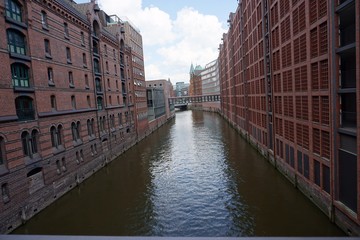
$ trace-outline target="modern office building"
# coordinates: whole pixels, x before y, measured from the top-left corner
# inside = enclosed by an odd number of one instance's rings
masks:
[[[188,96],[189,92],[188,94],[189,90],[188,92],[189,87],[189,83],[181,82],[177,82],[176,85],[175,93],[176,97],[187,96]]]
[[[220,109],[220,99],[219,101],[215,101],[214,102],[215,98],[210,96],[216,95],[220,95],[220,85],[219,72],[219,68],[218,59],[215,60],[205,65],[204,69],[201,72],[202,89],[202,93],[201,95],[205,96],[209,96],[211,101],[202,103],[202,107],[204,110],[215,111],[219,111]]]
[[[137,126],[144,132],[147,125],[142,119],[147,119],[147,111],[141,41],[141,35],[127,23],[114,16],[109,16],[101,10],[95,1],[78,5],[72,0],[48,0],[38,1],[6,0],[0,2],[0,8],[4,14],[0,18],[0,59],[2,63],[0,70],[0,105],[2,109],[0,113],[0,184],[1,188],[0,211],[0,233],[9,232],[81,182],[132,145],[137,141]]]
[[[269,157],[270,161],[325,213],[348,234],[360,235],[360,174],[359,154],[360,98],[360,70],[359,66],[360,56],[360,2],[353,0],[293,0],[243,0],[238,3],[237,11],[229,16],[229,31],[224,35],[219,54],[219,63],[221,90],[221,107],[223,116],[265,155]]]
[[[170,80],[161,79],[159,80],[147,80],[146,82],[147,92],[147,96],[149,116],[148,115],[149,120],[149,124],[151,124],[150,121],[158,118],[164,115],[166,116],[166,120],[174,117],[175,111],[174,105],[169,102],[169,97],[175,97],[174,92],[173,86]]]

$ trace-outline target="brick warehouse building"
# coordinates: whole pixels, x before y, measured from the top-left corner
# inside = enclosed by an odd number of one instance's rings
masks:
[[[81,182],[136,142],[135,107],[135,94],[131,70],[132,66],[132,48],[125,43],[124,25],[120,20],[101,11],[94,0],[89,3],[77,4],[70,0],[41,0],[30,1],[5,0],[0,2],[0,37],[0,59],[2,63],[0,70],[0,105],[3,109],[0,113],[0,182],[1,188],[0,211],[0,233],[9,232]]]
[[[240,0],[237,10],[229,16],[229,30],[223,37],[219,55],[222,108],[223,116],[266,156],[274,165],[340,227],[350,235],[360,235],[360,172],[358,151],[360,147],[358,139],[360,122],[360,93],[359,89],[360,69],[359,65],[360,59],[360,2],[353,0],[269,0]]]

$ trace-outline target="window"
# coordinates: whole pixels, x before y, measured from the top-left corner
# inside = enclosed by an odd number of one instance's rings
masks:
[[[81,34],[81,45],[85,46],[85,39],[84,32],[79,33]]]
[[[93,41],[93,53],[99,55],[99,51],[98,42],[94,40]]]
[[[57,108],[56,105],[56,99],[55,95],[51,95],[50,100],[51,104],[51,108],[54,112]]]
[[[11,65],[12,74],[12,78],[13,86],[16,87],[20,87],[29,88],[30,86],[28,70],[28,68],[26,65],[18,63],[15,63]]]
[[[71,96],[71,101],[72,109],[76,109],[76,101],[75,96]]]
[[[1,190],[3,202],[6,203],[10,201],[9,189],[8,184],[9,183],[5,183],[1,185]]]
[[[25,36],[20,32],[15,30],[9,29],[11,30],[7,30],[8,44],[8,51],[15,54],[26,55],[26,49]]]
[[[106,57],[107,55],[107,45],[105,43],[104,48],[104,53]]]
[[[61,173],[61,165],[59,160],[56,161],[57,172],[60,176]]]
[[[73,141],[77,141],[80,140],[80,122],[78,121],[77,123],[73,122],[71,126]]]
[[[48,28],[47,13],[45,11],[41,11],[41,20],[43,28]]]
[[[98,97],[97,100],[97,106],[98,110],[103,110],[103,99],[100,97]]]
[[[113,49],[113,55],[115,61],[116,59],[116,51],[117,50]]]
[[[5,165],[5,142],[4,138],[0,136],[0,167],[4,165]]]
[[[116,80],[116,87],[117,91],[119,87],[118,83],[118,80]]]
[[[70,87],[74,87],[73,74],[71,71],[68,73],[68,78]]]
[[[98,78],[95,79],[96,91],[98,92],[102,92],[101,82],[102,81]]]
[[[22,22],[22,10],[21,6],[17,1],[13,0],[6,0],[5,3],[6,12],[6,16],[16,21]]]
[[[35,118],[35,112],[33,108],[33,101],[31,98],[22,96],[17,98],[16,97],[15,102],[17,115],[19,120],[34,120]]]
[[[109,97],[109,101],[110,107],[112,104],[112,99],[110,95]]]
[[[117,75],[117,67],[115,63],[114,66],[115,75]]]
[[[117,104],[120,105],[120,98],[121,97],[117,96]]]
[[[110,90],[111,86],[110,81],[110,79],[107,79],[108,90]]]
[[[88,107],[91,107],[91,103],[90,96],[87,96],[87,101]]]
[[[45,52],[45,56],[47,57],[51,57],[51,54],[50,43],[48,39],[46,39],[44,40]]]
[[[47,71],[48,75],[48,79],[49,83],[53,83],[52,84],[54,83],[53,76],[53,69],[52,68],[48,68]]]
[[[94,70],[95,74],[100,74],[101,72],[100,63],[99,65],[99,60],[98,59],[94,59]]]
[[[21,137],[23,150],[24,155],[29,157],[32,158],[34,157],[32,156],[38,152],[37,143],[38,134],[37,130],[33,130],[31,134],[31,135],[27,132],[26,131],[22,133]]]
[[[85,84],[86,88],[89,88],[89,81],[88,76],[86,73],[84,77],[85,79]]]
[[[51,137],[52,147],[57,148],[62,145],[62,126],[60,125],[56,128],[55,126],[51,127],[50,131],[51,135]]]
[[[71,52],[69,47],[66,47],[66,53],[67,63],[71,63]]]
[[[87,120],[87,125],[88,135],[91,136],[93,135],[93,128],[91,120],[89,120],[91,119]]]
[[[106,63],[106,72],[109,73],[109,66],[107,60]]]
[[[86,67],[87,67],[87,62],[86,55],[87,54],[83,53],[83,66]]]
[[[64,23],[64,32],[65,38],[69,38],[69,31],[68,24],[66,23]]]

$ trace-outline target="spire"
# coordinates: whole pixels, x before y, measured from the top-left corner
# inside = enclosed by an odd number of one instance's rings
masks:
[[[191,63],[190,72],[191,75],[194,71],[194,68],[193,63]]]

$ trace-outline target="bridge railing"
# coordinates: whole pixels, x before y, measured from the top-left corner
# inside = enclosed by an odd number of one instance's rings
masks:
[[[202,95],[198,96],[189,96],[175,97],[169,98],[169,102],[172,104],[180,104],[193,103],[212,102],[218,102],[221,100],[220,95]]]

